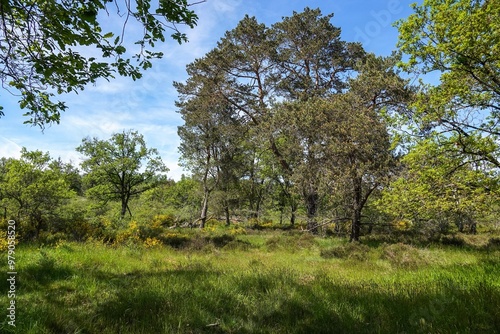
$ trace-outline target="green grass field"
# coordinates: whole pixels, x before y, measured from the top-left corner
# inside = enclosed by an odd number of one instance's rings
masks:
[[[109,246],[98,242],[76,243],[61,242],[50,247],[19,245],[16,250],[17,283],[16,326],[15,330],[4,321],[0,326],[1,333],[274,333],[496,333],[500,328],[500,247],[463,247],[440,245],[416,246],[370,242],[365,245],[351,245],[340,239],[322,238],[285,232],[260,232],[231,238],[197,239],[179,249],[163,246],[146,247],[142,245]],[[3,313],[9,300],[5,291],[0,297]],[[7,264],[7,256],[3,252],[0,261]]]

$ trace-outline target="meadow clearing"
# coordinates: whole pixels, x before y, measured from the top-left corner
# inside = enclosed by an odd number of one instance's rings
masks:
[[[315,236],[295,231],[253,231],[237,234],[190,231],[186,235],[172,231],[171,240],[181,240],[171,246],[155,243],[108,245],[93,240],[82,243],[60,241],[53,245],[18,245],[16,262],[18,275],[16,327],[8,326],[6,320],[0,326],[1,333],[295,333],[496,333],[500,327],[500,247],[497,237],[462,235],[444,238],[439,242],[425,244],[389,243],[383,238],[366,238],[362,244],[348,243],[345,239]],[[4,306],[8,295],[2,294],[0,300]],[[1,254],[2,263],[7,261],[6,254]]]

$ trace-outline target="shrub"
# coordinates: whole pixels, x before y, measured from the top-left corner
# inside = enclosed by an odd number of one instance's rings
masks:
[[[39,236],[39,240],[42,244],[49,245],[55,245],[59,242],[64,241],[68,239],[68,236],[64,233],[60,232],[54,233],[45,232],[41,232]]]
[[[190,240],[188,236],[173,232],[169,232],[163,234],[159,236],[159,240],[160,240],[165,244],[175,248],[180,248],[186,245]]]
[[[0,234],[0,250],[1,252],[6,251],[8,250],[9,242],[8,243],[7,233],[6,231],[2,231]]]
[[[205,224],[205,230],[207,227],[211,227],[215,228],[219,226],[225,226],[225,223],[222,222],[214,218],[211,218],[207,220]]]
[[[243,235],[247,233],[245,228],[244,228],[240,226],[236,226],[232,225],[229,231],[230,234],[233,235]]]
[[[169,227],[173,226],[176,222],[176,217],[172,214],[162,214],[158,215],[154,215],[152,222],[152,227],[155,228],[165,227]]]
[[[438,241],[440,236],[448,233],[451,225],[447,219],[443,218],[437,218],[439,219],[420,220],[414,223],[411,230],[417,235],[421,238],[426,239],[430,241]]]
[[[116,238],[115,243],[120,244],[128,242],[138,242],[140,241],[139,234],[139,227],[136,221],[131,221],[129,224],[127,229],[119,232],[116,234]]]
[[[140,239],[143,240],[157,238],[163,233],[164,229],[161,225],[158,225],[154,223],[150,225],[148,223],[147,225],[143,224],[138,226],[138,234]]]
[[[235,237],[232,235],[224,234],[222,235],[207,237],[208,241],[212,242],[215,246],[219,248],[223,247],[230,242],[235,240]]]
[[[459,236],[455,235],[449,235],[451,236],[446,235],[441,237],[440,242],[444,245],[458,246],[461,247],[465,246],[466,244],[465,240]]]
[[[189,241],[184,244],[183,247],[189,250],[198,251],[202,250],[209,245],[209,238],[198,236],[195,237],[190,239],[189,240]]]
[[[316,240],[314,236],[310,233],[301,233],[301,234],[295,237],[293,241],[292,241],[295,246],[299,248],[306,249],[310,248],[316,245]]]
[[[274,229],[273,221],[269,219],[264,220],[260,220],[256,218],[252,218],[247,221],[248,225],[251,226],[252,229],[259,230],[270,229]]]
[[[400,268],[404,268],[409,269],[416,268],[427,263],[427,259],[426,259],[421,251],[413,246],[401,243],[396,243],[398,244],[385,245],[382,252],[381,259],[389,261],[392,266]]]
[[[224,250],[235,251],[247,251],[253,247],[251,243],[247,241],[238,240],[234,240],[229,242],[223,247]]]
[[[489,239],[487,246],[488,249],[500,249],[500,237],[493,237]]]
[[[0,251],[7,251],[8,249],[9,244],[8,233],[8,220],[6,219],[0,218]],[[21,238],[17,225],[14,227],[16,228],[15,233],[15,244],[16,246]]]
[[[405,231],[411,229],[413,225],[413,222],[407,219],[403,219],[396,222],[395,223],[395,228],[400,231]]]
[[[298,249],[307,249],[317,244],[315,238],[312,234],[303,232],[294,231],[290,231],[283,234],[275,235],[266,240],[266,246],[268,250],[273,251],[279,249],[285,249],[289,251],[293,252]]]
[[[146,238],[146,239],[143,244],[147,248],[157,247],[161,245],[162,243],[162,241],[156,238]]]
[[[278,249],[286,248],[290,247],[289,237],[288,237],[281,235],[275,235],[277,236],[273,236],[266,240],[265,244],[268,250],[273,251],[277,250]]]
[[[361,261],[367,260],[370,249],[368,246],[358,243],[349,243],[344,245],[338,246],[331,248],[325,249],[321,251],[320,256],[327,259],[329,258],[350,259]]]

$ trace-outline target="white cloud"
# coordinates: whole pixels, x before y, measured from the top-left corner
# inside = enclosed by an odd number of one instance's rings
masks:
[[[208,0],[207,2],[199,4],[193,7],[199,18],[197,25],[194,29],[186,29],[185,32],[188,36],[189,42],[174,48],[167,47],[165,51],[165,58],[175,65],[183,69],[186,64],[193,61],[197,58],[202,57],[215,46],[217,41],[223,36],[228,27],[233,28],[239,20],[243,17],[243,13],[239,13],[239,9],[241,9],[243,2],[242,0]]]
[[[14,141],[6,138],[2,136],[0,136],[0,157],[8,157],[19,158],[22,147]]]
[[[82,138],[87,136],[103,138],[109,137],[113,134],[127,128],[125,120],[131,120],[131,115],[123,113],[121,114],[116,114],[111,112],[104,111],[97,113],[90,113],[84,116],[80,115],[71,115],[64,120],[65,122],[63,129],[63,133],[66,137],[83,139]]]

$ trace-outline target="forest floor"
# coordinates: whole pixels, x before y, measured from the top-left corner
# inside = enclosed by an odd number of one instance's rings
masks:
[[[345,239],[318,237],[296,232],[260,231],[232,236],[193,238],[190,242],[176,248],[153,243],[149,245],[140,244],[106,245],[95,240],[83,243],[61,242],[48,246],[18,244],[16,250],[16,327],[9,326],[7,317],[0,325],[1,333],[314,333],[495,333],[500,331],[500,241],[482,236],[469,236],[465,239],[449,238],[448,242],[419,245],[380,242],[377,238],[366,240],[361,244],[349,244]],[[4,314],[9,301],[5,288],[0,300]],[[2,251],[0,261],[7,264],[7,255]]]

